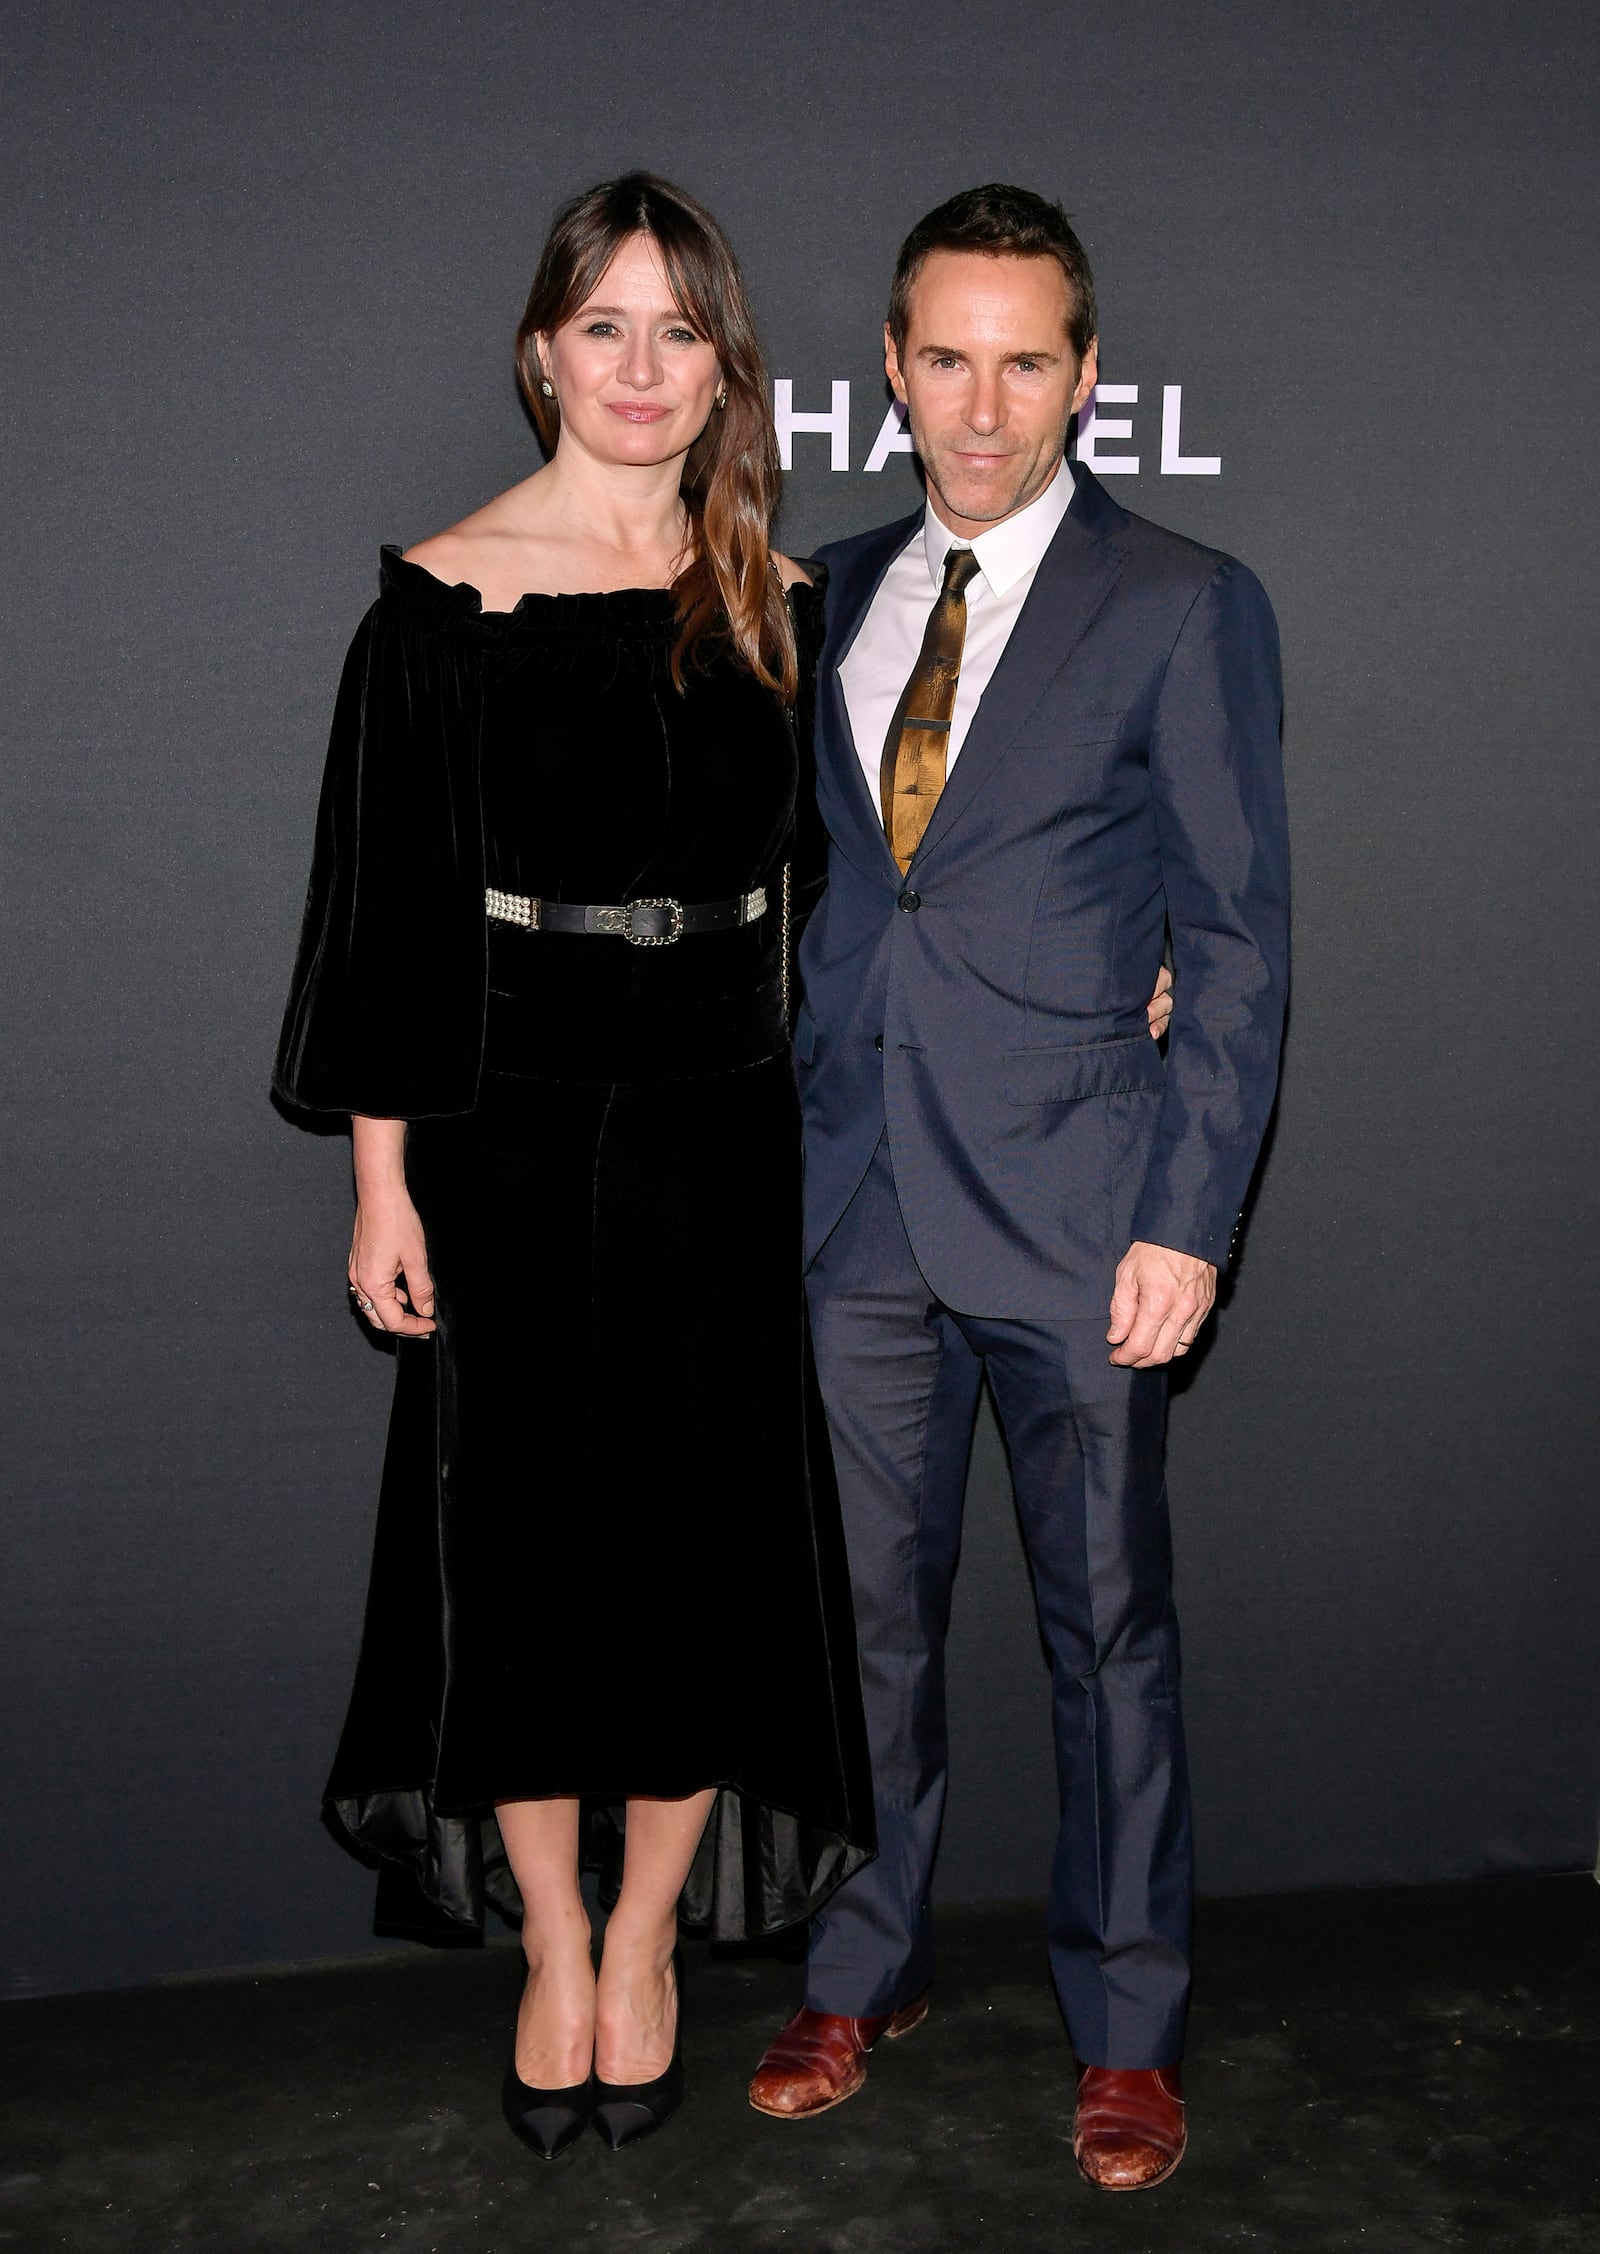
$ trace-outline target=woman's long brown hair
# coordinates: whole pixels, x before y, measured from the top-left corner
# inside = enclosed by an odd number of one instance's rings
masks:
[[[770,528],[781,490],[781,466],[768,400],[765,369],[745,288],[731,246],[713,216],[684,192],[645,172],[633,172],[577,195],[559,212],[544,247],[517,337],[518,378],[544,445],[553,452],[560,431],[557,402],[543,393],[535,336],[552,335],[589,299],[622,243],[643,232],[656,242],[681,313],[716,351],[726,396],[686,456],[680,491],[688,514],[688,562],[674,583],[680,628],[672,660],[673,681],[682,688],[685,668],[717,643],[728,642],[756,678],[792,702],[797,682],[792,623],[771,561]]]

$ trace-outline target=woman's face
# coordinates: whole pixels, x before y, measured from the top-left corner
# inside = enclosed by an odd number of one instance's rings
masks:
[[[537,339],[544,375],[554,384],[563,437],[601,461],[644,466],[683,456],[707,424],[722,376],[714,350],[678,307],[655,238],[641,232],[624,241],[585,303],[554,333]]]

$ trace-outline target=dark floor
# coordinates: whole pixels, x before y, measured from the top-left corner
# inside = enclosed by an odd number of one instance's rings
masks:
[[[415,1954],[359,1966],[10,2005],[0,2012],[0,2247],[99,2249],[442,2254],[699,2254],[1045,2254],[1045,2250],[1373,2254],[1453,2247],[1600,2254],[1600,1890],[1588,1879],[1538,1879],[1205,1905],[1189,2063],[1191,2154],[1169,2186],[1129,2198],[1092,2194],[1073,2172],[1068,2055],[1045,1980],[1036,1908],[1010,1904],[945,1912],[934,2014],[915,2036],[880,2053],[861,2096],[812,2124],[777,2125],[747,2108],[743,2086],[768,2034],[790,2009],[796,1973],[776,1960],[713,1961],[691,1949],[686,1980],[690,2104],[653,2143],[613,2157],[592,2137],[554,2167],[525,2156],[499,2123],[495,2096],[519,1981],[514,1952]]]

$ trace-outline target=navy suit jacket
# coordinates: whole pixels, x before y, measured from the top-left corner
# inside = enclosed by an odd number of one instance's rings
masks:
[[[805,1118],[807,1258],[813,1257],[854,1194],[887,1123],[898,1192],[914,1254],[936,1295],[960,1312],[1013,1319],[1104,1317],[1118,1259],[1138,1239],[1225,1264],[1274,1096],[1287,981],[1288,852],[1280,750],[1281,685],[1275,619],[1249,569],[1124,511],[1085,466],[1072,464],[1077,493],[1043,560],[905,880],[892,859],[850,728],[838,672],[889,564],[918,529],[921,515],[828,547],[827,629],[817,690],[818,791],[830,843],[828,886],[803,935],[796,1047]],[[1147,1032],[1146,1009],[1170,930],[1177,1001],[1165,1058]]]

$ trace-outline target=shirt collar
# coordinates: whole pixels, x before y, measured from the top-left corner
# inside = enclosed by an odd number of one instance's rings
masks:
[[[1071,505],[1076,485],[1064,461],[1049,485],[1025,508],[969,541],[951,532],[938,518],[930,495],[925,507],[923,537],[925,560],[935,589],[942,583],[945,556],[951,547],[971,547],[977,559],[982,580],[994,596],[1001,597],[1037,568]]]

